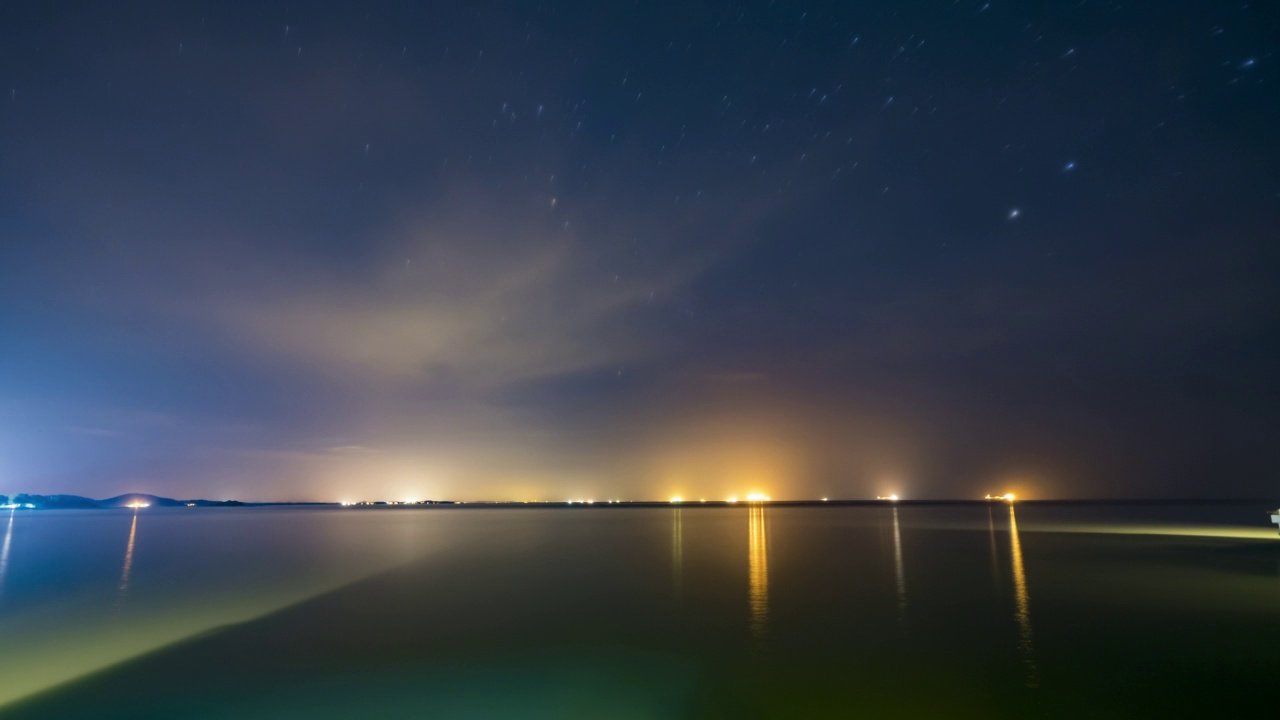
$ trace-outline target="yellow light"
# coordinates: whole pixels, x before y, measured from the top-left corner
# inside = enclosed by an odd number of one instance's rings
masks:
[[[137,509],[149,507],[149,503],[139,502],[141,501],[137,501],[128,504],[127,507],[131,508],[136,510]]]
[[[899,500],[899,496],[898,497],[896,494],[888,496],[888,499],[895,502]]]
[[[761,493],[752,493],[747,496],[747,502],[766,502],[770,500],[769,497]]]
[[[738,498],[736,496],[732,497],[731,497],[726,500],[727,503],[734,503],[738,502]]]
[[[821,497],[821,501],[826,502],[828,501],[828,499],[827,497],[823,497],[822,499]]]
[[[588,499],[586,502],[586,504],[593,504],[594,502],[594,500],[592,499]]]
[[[751,626],[752,634],[759,638],[763,637],[767,630],[769,605],[768,596],[768,572],[765,510],[761,504],[748,509],[749,550],[748,554],[749,568],[749,603],[751,614]]]
[[[1003,497],[1003,499],[1009,502],[1013,502],[1015,499],[1015,495],[1012,493],[1006,493]]]
[[[673,503],[682,503],[684,498],[677,496],[675,497],[670,498],[670,502]]]

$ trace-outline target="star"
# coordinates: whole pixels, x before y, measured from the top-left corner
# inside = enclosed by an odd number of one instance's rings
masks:
[[[1009,211],[1007,218],[1010,220],[1016,220],[1020,215],[1021,211],[1017,208],[1014,208]]]

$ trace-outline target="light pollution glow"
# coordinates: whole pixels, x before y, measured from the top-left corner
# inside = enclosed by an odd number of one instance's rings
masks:
[[[979,497],[1007,473],[1031,478],[1012,492],[1037,497],[1261,495],[1275,473],[1275,402],[1255,406],[1258,387],[1273,387],[1274,301],[1274,201],[1268,92],[1220,105],[1224,122],[1204,123],[1196,113],[1171,114],[1166,130],[1188,142],[1158,143],[1157,162],[1125,150],[1152,138],[1136,129],[1168,90],[1160,72],[1100,62],[1090,83],[1045,83],[1077,105],[1139,91],[1147,101],[1118,103],[1115,124],[1087,158],[1073,156],[1082,130],[1044,102],[1009,128],[1004,107],[953,97],[948,73],[902,77],[901,95],[938,98],[941,123],[900,126],[913,145],[938,149],[902,183],[901,149],[874,130],[912,102],[885,107],[875,82],[844,83],[822,110],[783,102],[762,129],[757,103],[705,91],[736,82],[724,69],[775,63],[778,46],[713,32],[701,47],[722,64],[663,54],[689,81],[635,78],[629,67],[653,51],[647,35],[594,24],[610,42],[585,50],[580,25],[499,10],[472,29],[446,22],[435,31],[460,33],[453,54],[404,52],[397,63],[350,63],[344,53],[302,53],[285,64],[272,40],[209,24],[213,46],[247,45],[194,73],[183,61],[141,63],[131,99],[94,89],[121,52],[89,17],[61,17],[50,8],[12,38],[17,54],[66,56],[66,63],[26,62],[6,80],[18,152],[5,154],[6,206],[0,309],[6,335],[0,370],[0,476],[23,492],[107,497],[128,492],[243,500],[336,500],[344,497],[490,499],[727,497],[750,489],[777,497]],[[482,47],[508,22],[544,39],[466,70],[453,66],[459,45]],[[1025,125],[1047,139],[1025,149],[1026,174],[974,159]],[[395,23],[342,39],[366,59],[405,40]],[[138,49],[168,47],[184,21],[161,19],[135,28]],[[1186,377],[1211,377],[1224,366],[1236,376],[1197,406],[1186,403]],[[782,99],[796,92],[790,73],[755,73],[751,93]],[[658,85],[607,111],[617,77]],[[1222,51],[1187,40],[1187,67],[1216,67]],[[1242,46],[1232,64],[1262,83],[1263,56]],[[986,62],[957,55],[955,73],[990,80]],[[640,7],[674,29],[686,10]],[[915,14],[900,14],[885,36],[914,33]],[[931,251],[963,226],[966,251]],[[969,192],[935,193],[959,175],[974,178]],[[807,34],[804,53],[845,52]],[[1163,167],[1189,168],[1173,197]],[[1180,371],[1143,372],[1149,359],[1185,364]],[[235,113],[207,112],[205,105],[233,98]],[[1119,218],[1149,218],[1153,225],[1137,234]],[[136,139],[154,151],[121,154]],[[1070,263],[1054,249],[1073,238]],[[516,76],[523,101],[505,95]],[[817,74],[845,72],[819,61]]]

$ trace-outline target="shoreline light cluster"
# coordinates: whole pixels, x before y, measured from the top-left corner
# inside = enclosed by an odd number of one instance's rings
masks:
[[[649,504],[662,502],[657,500],[630,500],[612,499],[597,501],[592,498],[572,499],[562,500],[544,500],[478,501],[478,505],[582,505]],[[686,500],[682,495],[670,496],[666,502],[670,504],[705,503],[735,504],[742,502],[752,504],[772,502],[772,498],[765,493],[753,492],[742,498],[736,495],[727,497],[723,500],[709,500],[704,497]],[[414,506],[437,505],[462,505],[465,501],[415,500],[393,501],[356,501],[342,500],[336,504],[344,507],[357,506]],[[1000,495],[986,494],[982,500],[1013,503],[1016,499],[1015,493],[1005,493]],[[875,500],[896,503],[904,499],[896,494],[875,496]],[[824,496],[819,498],[793,500],[784,502],[831,502],[831,498]],[[147,503],[135,502],[126,506],[134,509],[149,507]],[[865,500],[836,498],[835,502],[865,502]]]

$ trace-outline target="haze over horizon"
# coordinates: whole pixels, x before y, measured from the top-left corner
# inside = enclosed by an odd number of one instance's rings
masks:
[[[722,498],[760,491],[777,498],[966,498],[1009,489],[1029,498],[1273,496],[1280,448],[1280,170],[1280,5],[991,2],[860,4],[817,2],[478,3],[419,8],[403,3],[169,2],[9,4],[0,19],[0,493],[67,493],[104,498],[128,492],[238,500]]]

